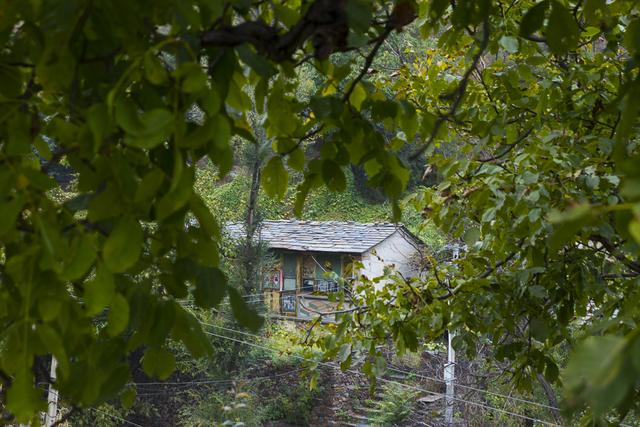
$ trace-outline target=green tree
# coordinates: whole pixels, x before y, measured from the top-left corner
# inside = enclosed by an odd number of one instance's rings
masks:
[[[223,177],[233,164],[232,135],[257,143],[248,117],[254,104],[265,117],[266,138],[274,139],[275,156],[267,160],[261,179],[268,194],[284,195],[288,181],[283,161],[300,171],[306,166],[300,143],[357,115],[367,95],[360,73],[339,96],[337,84],[350,72],[350,60],[336,68],[328,58],[332,53],[375,46],[374,52],[388,35],[413,19],[413,7],[384,1],[369,3],[318,1],[258,3],[243,1],[153,1],[49,0],[19,2],[3,0],[0,15],[0,225],[0,370],[7,415],[25,423],[44,407],[38,384],[49,382],[45,367],[49,353],[59,360],[56,387],[70,405],[91,406],[119,395],[130,376],[126,355],[141,346],[146,348],[141,365],[149,375],[166,378],[176,363],[167,348],[167,338],[181,340],[195,357],[211,350],[196,319],[176,302],[190,293],[202,308],[214,307],[228,294],[237,319],[247,327],[259,328],[260,318],[249,310],[218,267],[219,224],[193,189],[197,161],[207,155]],[[325,159],[314,161],[305,191],[326,181],[333,190],[344,189],[345,179],[340,167],[350,160],[332,144]],[[312,61],[326,83],[310,102],[295,100],[296,65]],[[63,163],[73,174],[74,197],[62,199],[52,169]],[[394,183],[388,194],[398,200],[405,170],[396,160],[386,173]],[[373,152],[393,163],[380,141]]]
[[[417,153],[427,152],[429,168],[439,172],[441,183],[415,192],[409,203],[467,248],[460,259],[450,264],[428,259],[431,274],[420,281],[394,277],[394,283],[381,291],[364,285],[358,310],[343,316],[343,335],[323,341],[330,355],[345,345],[370,351],[371,358],[364,368],[373,376],[380,374],[376,344],[392,336],[399,349],[414,349],[421,339],[436,339],[448,329],[458,330],[455,347],[473,357],[480,342],[490,341],[495,360],[511,365],[514,383],[525,391],[535,382],[563,385],[565,407],[580,417],[598,422],[623,418],[631,411],[638,413],[640,362],[640,262],[640,180],[636,96],[638,88],[638,8],[636,3],[620,1],[460,2],[456,5],[435,1],[427,5],[423,22],[438,33],[438,46],[404,67],[396,78],[383,77],[374,82],[381,89],[392,84],[397,97],[411,101],[421,117],[422,147]],[[553,357],[570,351],[569,361]]]
[[[575,402],[589,401],[596,412],[636,400],[639,359],[637,261],[639,233],[636,129],[640,22],[635,1],[416,1],[316,0],[257,2],[244,1],[3,0],[0,10],[0,305],[0,369],[7,412],[25,423],[43,406],[38,384],[49,380],[41,374],[44,355],[54,354],[59,362],[56,386],[69,403],[88,407],[119,395],[130,376],[125,355],[144,345],[143,365],[150,375],[168,377],[175,362],[165,347],[168,338],[181,340],[195,356],[211,351],[197,321],[175,301],[192,293],[199,307],[215,307],[227,293],[240,323],[256,329],[261,324],[218,269],[219,225],[193,189],[196,161],[207,155],[224,177],[233,163],[232,135],[257,143],[248,116],[254,106],[265,118],[263,127],[275,150],[260,175],[267,194],[285,195],[288,167],[305,173],[297,192],[296,212],[300,212],[308,192],[321,186],[340,192],[347,186],[342,166],[363,165],[370,186],[379,187],[390,200],[395,218],[400,218],[399,201],[411,175],[396,151],[419,135],[426,151],[447,140],[449,158],[430,153],[429,159],[446,179],[437,191],[421,192],[415,203],[431,210],[441,224],[468,239],[471,250],[442,290],[438,274],[418,285],[427,311],[401,305],[401,297],[389,309],[409,310],[404,326],[393,323],[394,315],[375,327],[401,331],[406,346],[431,322],[430,334],[451,324],[494,335],[520,327],[547,335],[538,348],[523,336],[511,335],[514,359],[556,377],[555,363],[544,358],[544,346],[563,340],[574,314],[596,307],[586,324],[601,316],[615,321],[600,324],[602,336],[585,340],[570,370]],[[425,74],[404,66],[406,76],[391,93],[367,77],[384,41],[413,21],[424,39],[436,35],[440,46],[456,55],[446,78],[427,62],[425,91],[418,87]],[[75,175],[75,197],[61,201],[51,171],[58,164],[68,165]],[[297,99],[301,82],[296,69],[311,64],[318,72],[317,88],[309,99]],[[577,379],[594,365],[594,350],[605,346],[611,350],[605,366],[586,385]],[[305,162],[302,144],[321,135],[324,140],[320,157]],[[548,327],[540,307],[558,315],[559,326]],[[476,75],[489,59],[494,72]],[[448,298],[456,308],[452,316],[442,303]]]

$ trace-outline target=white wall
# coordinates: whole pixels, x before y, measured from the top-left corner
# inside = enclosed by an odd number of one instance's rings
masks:
[[[365,268],[360,272],[370,279],[384,275],[385,266],[392,267],[407,278],[416,276],[418,272],[414,263],[419,256],[416,243],[409,236],[405,236],[401,231],[396,231],[395,233],[362,255],[362,263]]]

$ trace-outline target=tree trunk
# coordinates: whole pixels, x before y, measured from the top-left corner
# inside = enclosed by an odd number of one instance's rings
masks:
[[[259,146],[255,145],[255,155],[252,165],[252,176],[246,215],[245,224],[246,239],[244,243],[243,253],[243,260],[245,277],[243,286],[246,294],[253,292],[259,269],[259,245],[255,238],[255,233],[258,221],[257,208],[260,185],[261,160],[260,159]]]
[[[554,408],[558,408],[558,401],[555,392],[549,383],[545,379],[542,374],[537,374],[537,379],[540,384],[543,388],[548,400],[550,406]],[[551,409],[551,411],[556,422],[556,423],[561,424],[562,418],[559,409]]]

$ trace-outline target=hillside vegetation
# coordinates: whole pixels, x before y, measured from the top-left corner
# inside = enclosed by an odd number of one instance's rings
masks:
[[[306,202],[300,219],[322,221],[393,222],[390,203],[386,202],[375,203],[368,200],[358,193],[351,170],[345,170],[347,185],[344,192],[335,192],[324,187],[310,193]],[[250,173],[241,166],[237,166],[229,176],[220,183],[215,168],[210,166],[198,168],[195,187],[207,205],[218,219],[223,222],[237,222],[245,219],[250,183]],[[290,178],[292,182],[282,200],[261,193],[259,199],[259,209],[262,219],[278,220],[296,218],[294,214],[295,184],[301,178],[294,173]],[[446,238],[432,223],[427,221],[414,209],[412,204],[406,203],[401,221],[435,251],[446,242]]]

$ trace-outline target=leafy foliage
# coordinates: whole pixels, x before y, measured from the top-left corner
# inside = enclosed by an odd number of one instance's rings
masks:
[[[371,420],[374,425],[384,426],[387,425],[394,425],[405,420],[413,411],[416,405],[417,392],[406,387],[401,386],[394,383],[387,383],[382,386],[382,393],[381,400],[376,402],[375,408],[375,413]]]
[[[399,345],[415,348],[416,336],[435,336],[448,326],[463,330],[460,340],[470,349],[480,333],[492,336],[498,357],[512,360],[522,383],[539,370],[558,381],[558,365],[545,351],[579,334],[601,335],[612,351],[610,367],[625,367],[627,375],[567,381],[570,402],[577,409],[587,401],[596,417],[614,406],[623,415],[638,403],[638,245],[640,237],[637,114],[640,19],[635,0],[519,2],[483,0],[415,2],[411,0],[262,2],[46,0],[4,3],[0,17],[0,309],[0,379],[8,387],[6,407],[20,423],[33,419],[42,405],[33,367],[37,358],[51,353],[60,361],[56,386],[72,404],[96,405],[120,393],[130,377],[126,356],[138,347],[148,347],[147,372],[164,378],[173,366],[165,351],[169,338],[179,340],[196,356],[212,351],[196,319],[175,301],[193,293],[201,306],[214,307],[230,289],[218,265],[219,224],[194,189],[197,161],[207,156],[224,178],[233,166],[232,136],[256,143],[248,112],[264,114],[263,128],[274,149],[261,181],[269,195],[287,195],[287,164],[304,175],[296,190],[294,213],[301,215],[307,195],[323,186],[336,193],[347,189],[346,165],[363,166],[369,183],[389,197],[393,220],[401,217],[400,200],[410,180],[409,168],[397,153],[406,142],[421,137],[430,163],[444,179],[438,187],[418,192],[413,203],[453,236],[466,239],[469,250],[461,261],[408,288],[398,279],[401,289],[420,289],[418,301],[399,294],[395,305],[378,308],[389,316],[370,322],[373,343],[389,328]],[[444,67],[433,54],[415,54],[413,63],[401,66],[391,95],[386,84],[366,76],[387,39],[413,22],[423,39],[435,34],[449,61]],[[63,161],[75,175],[76,197],[61,201],[52,168]],[[569,373],[579,376],[589,364],[591,344],[577,349]],[[249,327],[259,327],[259,320],[232,292],[234,313]],[[306,160],[301,145],[314,138],[324,139],[319,157]],[[315,92],[295,71],[301,66],[317,69]],[[373,308],[376,296],[365,295]]]

